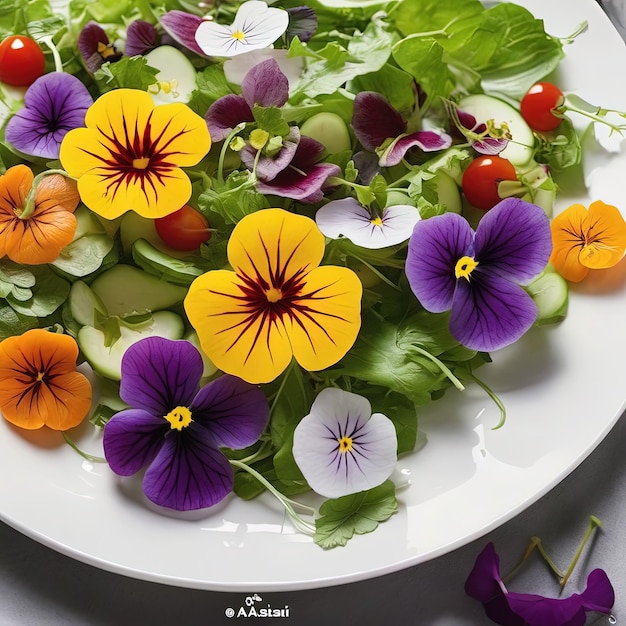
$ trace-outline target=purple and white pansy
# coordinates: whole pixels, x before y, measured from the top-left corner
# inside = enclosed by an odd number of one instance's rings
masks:
[[[329,387],[322,390],[313,402],[310,413],[301,420],[294,432],[293,456],[309,485],[318,494],[331,498],[336,498],[371,489],[381,484],[390,477],[396,467],[397,455],[397,439],[394,425],[388,417],[379,413],[372,414],[369,401],[362,396],[336,388]]]

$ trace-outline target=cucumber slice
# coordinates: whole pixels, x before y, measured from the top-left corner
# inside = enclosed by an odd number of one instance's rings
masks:
[[[458,186],[452,177],[439,169],[435,175],[434,179],[439,203],[447,207],[448,212],[451,212],[459,214],[462,212],[462,201]]]
[[[110,315],[124,316],[167,309],[181,302],[188,291],[183,287],[171,284],[133,266],[122,264],[118,264],[100,275],[91,284],[91,289],[101,300]]]
[[[536,321],[536,325],[540,326],[558,323],[564,319],[567,313],[568,303],[568,283],[549,265],[544,272],[529,285],[525,289],[530,294],[538,308],[538,316]]]
[[[181,339],[184,333],[184,323],[180,316],[170,311],[158,311],[152,315],[150,319],[141,326],[131,329],[121,324],[120,329],[121,334],[118,340],[110,346],[105,346],[105,336],[103,332],[91,326],[83,326],[78,333],[77,342],[83,354],[93,369],[104,377],[115,380],[121,380],[121,363],[124,353],[131,345],[144,338],[152,336],[158,336],[170,339]]]
[[[166,246],[159,236],[154,225],[154,220],[143,217],[133,211],[129,211],[123,215],[120,225],[120,237],[124,253],[130,255],[134,243],[139,239],[145,239],[151,243],[154,247],[173,257],[184,257],[189,255],[189,252],[178,251]]]
[[[82,326],[95,326],[96,311],[104,316],[108,316],[106,308],[100,299],[87,284],[82,281],[77,281],[72,284],[69,295],[68,300],[72,317],[76,322]]]
[[[204,270],[196,266],[193,262],[173,257],[155,248],[151,243],[144,239],[139,239],[132,245],[132,253],[133,259],[137,265],[149,273],[165,280],[170,283],[187,287],[192,283],[194,279],[203,274]]]
[[[459,108],[475,117],[478,123],[493,120],[497,127],[506,122],[510,131],[512,138],[504,150],[499,155],[507,159],[516,166],[526,165],[532,158],[534,154],[535,137],[532,130],[525,121],[518,110],[506,102],[495,97],[482,94],[475,94],[463,98],[459,103]]]

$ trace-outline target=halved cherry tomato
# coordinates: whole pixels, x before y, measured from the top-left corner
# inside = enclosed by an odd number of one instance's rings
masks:
[[[517,176],[515,168],[511,162],[503,157],[484,155],[473,160],[465,170],[462,177],[462,188],[468,202],[475,207],[484,210],[488,210],[502,200],[498,193],[498,183],[504,180],[517,181]]]
[[[555,109],[564,104],[564,96],[562,92],[558,87],[551,83],[545,82],[539,82],[532,86],[522,99],[520,105],[520,113],[529,126],[534,130],[542,132],[554,130],[560,125],[562,118],[555,114]]]
[[[13,86],[28,86],[45,73],[45,59],[43,51],[33,39],[20,35],[15,35],[5,38],[0,45],[0,81]]]
[[[155,227],[159,236],[167,246],[179,251],[192,251],[198,249],[200,245],[210,239],[211,233],[207,219],[200,212],[188,205],[184,205],[181,209],[163,217],[155,219]]]

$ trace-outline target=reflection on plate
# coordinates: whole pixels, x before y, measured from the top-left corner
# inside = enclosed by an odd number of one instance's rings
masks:
[[[603,439],[624,410],[623,358],[626,353],[626,261],[572,290],[569,317],[560,327],[532,331],[518,344],[493,355],[494,363],[481,371],[481,376],[500,396],[508,409],[507,425],[496,431],[491,429],[500,419],[495,405],[477,388],[461,393],[452,390],[440,401],[420,412],[421,425],[430,442],[421,452],[400,459],[399,469],[412,484],[399,493],[400,512],[372,534],[355,538],[345,547],[326,552],[295,531],[271,498],[245,503],[232,498],[213,511],[184,516],[166,516],[153,512],[141,497],[137,482],[120,482],[105,465],[88,463],[48,432],[23,433],[0,419],[0,518],[32,538],[70,556],[108,570],[143,579],[189,587],[231,591],[303,589],[344,583],[392,572],[439,556],[493,529],[532,503],[567,475]],[[590,29],[566,47],[567,57],[556,80],[566,90],[597,104],[626,111],[626,83],[614,81],[613,69],[626,63],[625,47],[594,0],[566,0],[548,3],[541,0],[519,2],[544,19],[549,33],[566,38],[586,18]],[[561,207],[576,200],[586,204],[597,198],[624,208],[623,173],[626,169],[626,147],[610,153],[591,146],[585,153],[586,185],[560,199]],[[98,449],[99,443],[85,434],[81,445]]]

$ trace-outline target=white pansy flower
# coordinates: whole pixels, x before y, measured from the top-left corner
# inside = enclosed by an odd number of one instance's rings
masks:
[[[203,21],[197,29],[195,34],[196,42],[207,56],[231,57],[258,49],[266,48],[275,42],[287,29],[289,20],[288,13],[282,9],[268,7],[265,2],[258,0],[247,0],[239,8],[232,24],[228,26],[209,20]]]

